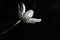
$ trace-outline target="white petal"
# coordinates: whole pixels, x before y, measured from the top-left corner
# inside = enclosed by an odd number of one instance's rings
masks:
[[[23,2],[23,7],[22,16],[25,12],[26,10],[26,8]]]
[[[33,22],[40,22],[41,20],[42,19],[31,18],[29,19]]]
[[[24,3],[22,3],[21,8],[19,4],[18,3],[18,7],[19,15],[23,15],[25,13],[26,9]]]
[[[28,10],[27,13],[26,11],[24,15],[31,17],[33,16],[34,12],[33,10]]]
[[[18,10],[19,14],[21,14],[20,7],[19,3],[18,5]]]

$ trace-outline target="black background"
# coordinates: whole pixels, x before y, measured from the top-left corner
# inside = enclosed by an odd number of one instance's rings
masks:
[[[20,23],[8,32],[2,36],[0,36],[0,39],[3,40],[36,40],[34,39],[39,40],[57,40],[58,32],[59,32],[59,28],[60,27],[56,26],[56,19],[59,19],[60,7],[60,1],[56,0],[0,0],[0,33],[1,33],[5,30],[9,28],[16,22],[19,20],[18,13],[18,8],[17,7],[18,3],[21,4],[23,2],[24,3],[26,7],[26,11],[31,9],[34,10],[34,14],[35,13],[33,17],[42,19],[43,20],[39,23],[33,24],[21,23],[23,22]]]

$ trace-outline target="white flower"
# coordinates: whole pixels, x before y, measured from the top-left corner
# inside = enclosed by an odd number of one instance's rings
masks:
[[[22,21],[26,23],[34,23],[42,21],[40,20],[42,19],[32,18],[32,17],[34,13],[34,12],[35,11],[31,10],[26,11],[26,8],[24,4],[22,2],[21,8],[19,4],[18,5],[19,17],[21,20]]]

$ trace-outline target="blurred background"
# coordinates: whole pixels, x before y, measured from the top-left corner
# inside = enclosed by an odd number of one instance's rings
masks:
[[[18,13],[18,6],[17,8],[18,2],[21,6],[22,1],[24,3],[26,7],[26,11],[31,9],[34,10],[34,16],[33,17],[42,19],[42,21],[40,23],[32,24],[25,23],[21,22],[9,31],[5,34],[3,35],[0,34],[1,36],[0,35],[0,40],[36,40],[34,39],[39,40],[57,40],[58,36],[57,38],[59,31],[59,26],[56,25],[57,22],[60,22],[58,21],[56,22],[57,19],[60,20],[59,18],[60,8],[60,1],[58,0],[0,0],[0,33],[4,32],[6,30],[11,27],[13,27],[11,26],[19,20]],[[60,24],[58,24],[58,25],[59,25]]]

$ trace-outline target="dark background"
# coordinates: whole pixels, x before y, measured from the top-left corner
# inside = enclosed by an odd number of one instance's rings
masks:
[[[18,25],[13,28],[8,32],[5,34],[1,36],[0,35],[0,40],[36,40],[34,39],[39,40],[57,40],[58,37],[56,36],[58,36],[59,28],[60,27],[56,26],[56,19],[60,20],[59,19],[60,7],[60,1],[56,0],[0,0],[0,33],[1,33],[5,30],[6,30],[12,26],[13,24],[19,20],[18,13],[18,8],[17,7],[18,3],[21,4],[23,2],[26,6],[26,11],[31,9],[34,10],[35,13],[33,17],[42,19],[43,20],[39,23],[33,24],[22,23],[22,22],[18,24]]]

